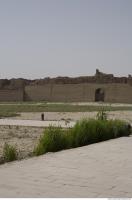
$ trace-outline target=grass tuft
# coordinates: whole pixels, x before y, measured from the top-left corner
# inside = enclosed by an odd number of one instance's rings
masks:
[[[17,152],[15,147],[6,143],[5,143],[3,151],[3,158],[5,162],[8,162],[13,161],[17,159]]]

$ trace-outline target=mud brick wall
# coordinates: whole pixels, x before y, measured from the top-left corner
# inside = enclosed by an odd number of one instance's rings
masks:
[[[23,89],[14,90],[10,90],[4,89],[6,90],[1,89],[3,90],[0,90],[0,101],[5,102],[3,101],[8,101],[6,102],[11,101],[9,102],[14,101],[23,101]]]
[[[25,101],[41,101],[60,102],[70,102],[89,101],[94,101],[94,97],[93,84],[46,84],[42,86],[38,85],[39,86],[26,86],[25,89]]]
[[[87,91],[89,94],[89,90],[93,92],[91,93],[93,101],[95,101],[95,93],[96,89],[100,88],[104,90],[104,102],[117,103],[132,103],[132,86],[131,86],[127,84],[122,84],[122,83],[120,84],[113,83],[109,84],[89,84]]]
[[[95,93],[96,89],[101,88],[104,90],[104,101],[107,102],[129,103],[132,103],[132,86],[131,86],[127,84],[119,84],[114,83],[104,84],[84,83],[80,84],[46,84],[39,86],[41,85],[27,86],[25,88],[25,96],[24,100],[27,101],[41,101],[60,102],[80,102],[95,101]]]
[[[116,77],[112,74],[107,74],[103,73],[96,69],[96,74],[93,76],[87,76],[71,78],[69,77],[64,77],[48,78],[31,80],[23,79],[0,79],[0,101],[39,101],[60,102],[92,102],[101,100],[105,102],[132,103],[132,76],[128,74],[128,77]]]
[[[83,94],[83,84],[46,84],[42,86],[38,85],[39,86],[26,86],[25,89],[25,100],[42,101],[49,101],[53,102],[54,101],[63,102],[80,101],[82,100]]]

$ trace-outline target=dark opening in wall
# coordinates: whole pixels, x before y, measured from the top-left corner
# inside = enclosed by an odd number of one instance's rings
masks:
[[[104,101],[105,94],[103,89],[101,88],[99,88],[95,90],[95,102],[101,101],[105,102]]]

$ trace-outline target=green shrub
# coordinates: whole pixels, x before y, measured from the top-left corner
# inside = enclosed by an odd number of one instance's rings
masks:
[[[41,137],[37,146],[34,151],[35,155],[39,155],[43,154],[47,152],[55,152],[64,149],[73,148],[82,146],[94,143],[111,139],[124,136],[129,136],[131,132],[131,126],[126,123],[126,122],[118,120],[106,120],[84,119],[77,122],[74,127],[67,130],[64,130],[61,128],[50,127],[46,129],[44,133]]]
[[[109,139],[113,138],[113,133],[112,135],[111,129],[112,129],[108,122],[107,121],[99,120],[89,119],[91,120],[84,119],[76,123],[72,130],[72,136],[73,136],[71,141],[71,147],[76,147],[81,146],[98,142]],[[109,125],[109,129],[107,126]]]
[[[39,155],[43,154],[47,152],[54,152],[58,151],[62,149],[65,149],[67,145],[66,146],[66,141],[63,129],[61,127],[57,127],[57,128],[50,126],[52,127],[47,128],[44,133],[40,138],[39,142],[37,146],[34,150],[35,155]]]
[[[128,128],[128,124],[126,122],[118,120],[96,120],[92,119],[88,120],[86,119],[84,119],[80,121],[76,123],[76,124],[73,128],[72,133],[73,137],[72,138],[72,145],[70,146],[74,147],[81,146],[94,143],[97,142],[103,141],[114,138],[125,136],[129,136],[131,132],[131,130],[132,129]]]
[[[113,120],[113,125],[114,133],[115,137],[128,136],[131,134],[131,125],[127,123],[124,121],[117,120]]]
[[[4,161],[8,162],[13,161],[17,159],[17,152],[15,147],[6,143],[5,143],[3,151],[3,157]]]
[[[94,125],[94,121],[96,120],[89,120],[90,123],[87,123],[87,120],[85,119],[82,120],[77,122],[71,131],[70,136],[71,134],[70,138],[71,142],[70,140],[70,146],[72,147],[76,147],[88,144],[95,142],[97,142],[96,135],[95,136],[96,128]]]

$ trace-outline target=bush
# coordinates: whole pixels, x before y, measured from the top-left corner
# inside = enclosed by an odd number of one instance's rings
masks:
[[[8,162],[13,161],[17,159],[17,152],[15,147],[6,143],[5,143],[3,151],[3,157],[4,161]]]
[[[106,140],[124,136],[129,136],[131,132],[130,124],[129,126],[126,122],[118,120],[97,120],[91,119],[89,120],[85,119],[78,122],[77,123],[73,128],[72,133],[73,131],[73,141],[72,146],[76,147],[94,143],[97,142],[104,141]]]
[[[71,132],[72,137],[69,138],[71,138],[70,141],[71,142],[70,147],[76,147],[90,144],[106,140],[110,139],[115,138],[115,133],[113,127],[114,127],[113,121],[96,120],[92,119],[88,120],[86,119],[84,119],[80,121],[76,123],[76,124],[73,128]],[[119,131],[116,125],[115,126],[117,128],[117,132],[119,132]]]
[[[58,151],[62,149],[65,149],[67,145],[66,146],[66,141],[63,129],[60,127],[56,128],[51,126],[52,127],[47,128],[44,133],[40,138],[39,142],[37,146],[34,150],[35,155],[39,155],[43,154],[47,152],[54,152]]]
[[[82,120],[77,122],[73,128],[66,130],[64,130],[61,128],[50,127],[46,129],[46,130],[40,139],[38,144],[34,151],[35,155],[39,155],[43,154],[47,152],[53,152],[58,151],[64,149],[73,148],[82,146],[94,143],[111,139],[124,136],[129,136],[131,132],[131,126],[125,122],[124,121],[116,120],[106,120],[84,119]]]

